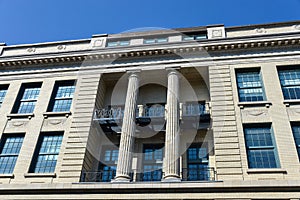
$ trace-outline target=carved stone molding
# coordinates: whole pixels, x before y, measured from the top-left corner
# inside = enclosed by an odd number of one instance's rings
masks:
[[[300,30],[300,24],[296,25],[293,26],[293,27],[298,30]]]
[[[255,108],[251,108],[249,109],[245,109],[241,110],[242,118],[242,119],[244,123],[261,122],[266,122],[270,121],[270,117],[268,112],[268,108],[260,109]]]
[[[66,45],[58,45],[57,48],[59,50],[65,50],[66,49]]]
[[[27,52],[32,53],[36,52],[36,48],[32,47],[33,48],[29,48],[28,47]]]
[[[254,30],[258,33],[267,33],[267,31],[263,28],[257,28]]]

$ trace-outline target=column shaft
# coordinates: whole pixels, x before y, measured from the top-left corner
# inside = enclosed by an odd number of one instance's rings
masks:
[[[179,112],[179,75],[177,71],[173,69],[169,71],[168,76],[168,85],[166,115],[166,129],[165,150],[164,173],[163,181],[180,181],[179,168],[179,156],[180,158],[179,151]]]
[[[126,182],[130,181],[130,177],[132,158],[134,144],[135,128],[136,130],[135,119],[136,109],[139,84],[139,76],[136,72],[131,72],[129,76],[128,86],[126,98],[124,111],[124,115],[122,127],[120,145],[119,150],[119,154],[117,167],[116,174],[114,181],[119,182],[125,181]]]

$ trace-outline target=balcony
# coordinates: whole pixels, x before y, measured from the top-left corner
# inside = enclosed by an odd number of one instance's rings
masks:
[[[216,172],[214,168],[212,168],[206,167],[208,168],[192,169],[183,168],[181,173],[181,177],[182,181],[217,181],[216,176]],[[116,174],[116,170],[108,170],[108,171],[86,172],[82,172],[80,182],[110,182],[114,178]],[[158,170],[141,173],[132,173],[130,174],[132,183],[133,182],[158,182],[162,181],[163,173],[161,169]]]
[[[137,129],[143,131],[154,131],[156,132],[165,130],[165,104],[161,103],[162,104],[156,104],[138,105],[136,112],[136,121]],[[197,129],[208,128],[210,121],[210,115],[209,111],[208,104],[204,102],[188,102],[186,103],[180,103],[180,112],[181,126],[184,128],[193,128]],[[124,115],[124,106],[122,105],[120,106],[110,106],[107,108],[100,109],[95,111],[94,119],[98,121],[104,132],[109,133],[121,133],[122,120]]]

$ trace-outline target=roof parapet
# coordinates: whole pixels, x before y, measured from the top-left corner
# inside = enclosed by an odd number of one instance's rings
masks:
[[[4,47],[6,46],[6,43],[0,43],[0,57],[2,55]]]
[[[108,34],[95,34],[97,35],[92,35],[91,41],[90,44],[92,49],[96,49],[105,48],[106,44],[106,39],[107,41]]]

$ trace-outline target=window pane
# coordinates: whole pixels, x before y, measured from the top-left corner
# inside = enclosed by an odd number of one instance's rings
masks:
[[[68,99],[66,100],[55,100],[53,108],[53,112],[60,112],[69,111],[71,107],[72,103],[72,99]]]
[[[24,91],[24,93],[22,99],[23,100],[27,100],[31,99],[31,100],[39,98],[38,97],[40,92],[40,88],[26,88]]]
[[[7,92],[7,87],[6,89],[0,88],[0,108],[2,104],[5,96]]]
[[[33,113],[36,103],[36,101],[31,101],[33,102],[21,102],[19,107],[18,112],[19,114],[24,113]]]
[[[282,70],[278,71],[280,81],[283,93],[284,99],[299,99],[300,97],[300,69],[295,69],[293,70]]]
[[[38,150],[38,154],[36,158],[34,158],[32,172],[37,173],[49,173],[54,172],[57,160],[57,159],[62,141],[63,135],[61,134],[59,135],[43,135],[40,142],[40,146]]]
[[[53,90],[56,92],[52,98],[50,104],[50,108],[48,109],[52,112],[65,112],[70,111],[71,106],[72,104],[72,100],[75,90],[75,85],[74,81],[65,81],[63,82],[57,82],[55,86],[56,90]]]
[[[244,128],[245,138],[245,142],[247,147],[247,151],[248,161],[249,168],[277,168],[275,145],[273,142],[271,131],[271,127],[252,127],[250,128]]]
[[[299,159],[300,161],[300,126],[293,125],[292,128],[294,138],[296,147],[297,149]]]
[[[241,72],[237,73],[237,83],[239,95],[239,100],[242,102],[251,101],[249,102],[256,101],[260,101],[264,100],[264,98],[262,86],[262,82],[260,77],[260,73],[259,71],[256,71],[252,72]]]
[[[1,145],[0,164],[0,174],[9,174],[13,172],[17,159],[18,156],[23,142],[23,136],[5,136],[2,138]]]

